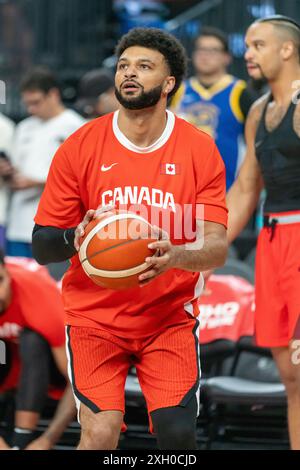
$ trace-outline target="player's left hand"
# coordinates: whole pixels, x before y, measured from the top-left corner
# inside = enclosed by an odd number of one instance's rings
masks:
[[[40,437],[34,440],[29,444],[27,446],[25,449],[26,450],[50,450],[53,446],[49,439],[46,437],[42,435]]]
[[[156,252],[153,256],[145,258],[146,263],[152,268],[139,276],[140,287],[147,284],[155,278],[167,270],[176,266],[178,256],[178,252],[179,248],[172,244],[167,233],[163,230],[158,227],[154,227],[154,232],[157,236],[158,240],[149,244],[148,247],[151,249],[156,250]]]

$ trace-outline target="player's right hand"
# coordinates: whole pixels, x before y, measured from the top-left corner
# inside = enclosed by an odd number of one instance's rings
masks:
[[[84,218],[80,224],[76,227],[75,231],[74,246],[77,251],[79,251],[80,245],[80,239],[84,236],[86,227],[89,223],[89,222],[103,213],[111,210],[114,209],[114,205],[105,205],[107,206],[102,206],[97,208],[96,210],[92,209],[88,210],[84,217]]]
[[[91,209],[89,210],[88,210],[84,217],[84,218],[80,224],[76,227],[75,231],[74,246],[77,251],[79,251],[80,245],[80,238],[84,237],[85,232],[85,228],[88,224],[94,217],[96,211],[92,209]]]

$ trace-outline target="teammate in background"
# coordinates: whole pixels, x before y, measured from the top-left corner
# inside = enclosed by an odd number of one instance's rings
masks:
[[[79,83],[78,98],[75,104],[76,109],[85,119],[93,119],[116,110],[119,105],[115,96],[114,83],[114,76],[108,71],[110,70],[102,69],[95,69],[88,72],[82,77]]]
[[[5,183],[12,175],[13,169],[9,159],[11,152],[12,146],[15,127],[15,123],[0,112],[0,248],[4,250],[5,244],[5,232],[7,216],[8,189]]]
[[[7,230],[7,243],[6,254],[13,256],[19,256],[32,257],[31,246],[31,236],[33,225],[33,220],[44,186],[53,155],[61,143],[73,132],[86,122],[79,114],[65,108],[61,100],[58,81],[51,71],[42,67],[37,67],[31,71],[24,78],[21,84],[22,99],[31,117],[25,119],[17,126],[11,156],[11,161],[14,171],[11,177],[7,182],[12,191],[11,201],[8,213]]]
[[[16,389],[16,397],[15,426],[11,442],[11,447],[32,450],[44,450],[52,448],[57,441],[67,425],[75,414],[75,405],[71,387],[67,378],[67,362],[65,350],[65,341],[63,315],[63,307],[60,292],[55,282],[49,275],[46,269],[39,266],[32,260],[28,261],[17,258],[7,258],[5,262],[0,252],[0,339],[5,342],[7,349],[7,363],[0,366],[0,394]],[[55,385],[50,379],[54,377],[66,378],[67,382],[60,380],[63,393],[54,417],[47,430],[37,440],[35,432],[47,395],[49,384]],[[11,448],[0,436],[0,450],[5,450]]]
[[[210,134],[215,140],[226,167],[226,186],[228,191],[235,178],[243,157],[245,148],[244,141],[244,122],[250,107],[255,99],[246,87],[246,83],[227,73],[227,69],[231,61],[231,56],[229,50],[228,39],[224,32],[215,28],[204,27],[195,42],[195,48],[193,54],[193,63],[196,75],[188,79],[183,83],[172,100],[171,108],[174,112],[199,128]]]
[[[124,388],[129,366],[135,365],[148,408],[151,429],[157,434],[160,449],[196,449],[196,421],[199,403],[199,378],[198,297],[202,287],[201,271],[224,264],[227,250],[226,231],[227,212],[225,204],[225,170],[223,162],[212,138],[166,110],[167,100],[179,87],[186,68],[185,53],[180,43],[171,35],[159,29],[136,28],[120,39],[116,52],[118,61],[115,79],[116,93],[121,110],[93,121],[71,136],[59,150],[54,158],[47,183],[35,219],[36,225],[33,235],[33,249],[36,259],[42,264],[72,258],[72,265],[63,280],[63,295],[65,303],[68,347],[73,388],[79,410],[82,429],[79,449],[115,449],[118,442],[124,414]],[[140,286],[122,291],[116,291],[99,287],[86,276],[80,264],[77,253],[79,241],[87,224],[96,214],[95,209],[110,203],[139,212],[146,209],[170,220],[170,238],[155,242],[151,247],[160,250],[161,256],[149,257],[146,261],[153,268],[139,277]],[[192,240],[186,236],[176,237],[173,219],[185,205],[189,207],[195,233]],[[182,229],[184,210],[178,222]]]
[[[255,326],[257,344],[271,349],[287,393],[289,429],[291,448],[300,450],[300,366],[293,358],[295,342],[300,325],[299,321],[300,307],[299,280],[300,200],[300,111],[295,86],[300,79],[300,26],[292,19],[277,15],[255,21],[249,28],[246,34],[246,42],[247,50],[245,56],[249,74],[255,79],[265,78],[268,82],[271,92],[255,102],[250,111],[246,125],[247,153],[238,177],[228,194],[229,222],[228,238],[231,243],[238,235],[247,223],[257,205],[261,189],[265,186],[266,198],[264,209],[264,227],[259,235],[256,258],[256,303]]]

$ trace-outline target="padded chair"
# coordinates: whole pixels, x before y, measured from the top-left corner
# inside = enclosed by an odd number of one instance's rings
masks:
[[[242,338],[237,345],[237,353],[230,372],[230,376],[221,376],[209,378],[203,383],[202,393],[207,413],[210,419],[209,441],[207,447],[208,449],[213,442],[221,436],[231,435],[233,439],[238,439],[242,436],[247,439],[258,439],[259,435],[264,439],[276,441],[279,437],[287,442],[286,415],[286,398],[285,389],[280,379],[269,349],[261,348],[254,345],[251,338]]]
[[[210,343],[200,345],[200,353],[201,375],[202,380],[208,378],[217,376],[225,374],[224,363],[228,364],[229,359],[233,363],[236,353],[236,343],[230,340],[223,339],[219,339]]]

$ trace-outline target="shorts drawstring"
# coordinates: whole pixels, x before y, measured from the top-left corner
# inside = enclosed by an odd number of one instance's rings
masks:
[[[277,219],[273,218],[271,219],[271,223],[268,216],[264,216],[264,226],[268,228],[268,232],[270,228],[270,230],[271,232],[269,241],[271,242],[273,239],[275,235],[276,228],[278,221]]]

